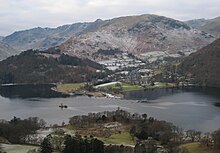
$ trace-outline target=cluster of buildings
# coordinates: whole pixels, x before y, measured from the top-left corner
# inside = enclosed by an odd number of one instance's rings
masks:
[[[118,81],[125,82],[133,84],[149,84],[151,81],[153,76],[155,75],[153,70],[149,68],[148,69],[148,64],[141,60],[136,58],[137,57],[132,56],[127,53],[122,53],[121,56],[117,56],[117,58],[112,57],[112,58],[107,60],[99,61],[99,64],[104,65],[107,69],[112,71],[112,73],[108,75],[106,79],[110,81]]]
[[[126,83],[141,85],[148,84],[153,81],[151,80],[153,79],[155,74],[154,70],[146,68],[133,68],[135,69],[128,70],[118,71],[114,73],[110,74],[107,76],[107,80],[113,81],[128,82]]]
[[[105,65],[107,69],[114,71],[117,70],[121,70],[127,68],[133,68],[146,65],[147,64],[142,61],[132,57],[130,57],[128,53],[122,53],[122,55],[121,56],[117,56],[117,58],[112,58],[108,60],[100,61],[99,60],[99,64],[104,65]]]

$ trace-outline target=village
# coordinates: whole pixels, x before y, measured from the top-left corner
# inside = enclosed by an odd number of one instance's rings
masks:
[[[190,76],[183,76],[177,73],[175,65],[178,62],[174,62],[174,64],[173,68],[166,68],[166,63],[164,59],[165,58],[177,58],[181,56],[180,53],[167,57],[168,55],[163,52],[164,56],[159,53],[163,51],[158,51],[158,52],[142,54],[140,56],[142,57],[134,56],[130,55],[130,54],[125,52],[120,54],[115,55],[115,59],[114,57],[112,57],[107,60],[105,60],[99,61],[99,65],[100,64],[107,68],[110,72],[105,78],[94,80],[94,82],[115,82],[115,81],[128,83],[133,85],[137,85],[141,86],[145,88],[151,88],[152,86],[157,87],[182,87],[197,86],[195,83],[194,79]],[[189,51],[190,54],[193,51]]]

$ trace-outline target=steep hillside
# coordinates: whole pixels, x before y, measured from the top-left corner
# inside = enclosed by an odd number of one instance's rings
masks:
[[[16,51],[15,49],[11,47],[7,44],[1,41],[0,42],[0,61],[12,55],[15,55],[17,53],[17,49]]]
[[[37,28],[16,32],[3,38],[3,41],[19,51],[30,49],[38,49],[42,50],[59,45],[62,51],[67,54],[80,57],[87,58],[97,61],[105,59],[101,51],[107,52],[113,50],[118,50],[121,52],[128,52],[133,54],[144,60],[154,61],[154,59],[158,59],[163,60],[163,58],[186,56],[195,51],[208,44],[214,40],[213,36],[205,32],[191,28],[183,22],[161,16],[146,14],[148,15],[133,16],[121,17],[108,20],[104,20],[99,19],[94,22],[84,23],[77,23],[70,25],[66,25],[55,28]],[[153,53],[147,54],[153,51]]]
[[[220,17],[218,17],[216,18],[207,20],[203,19],[199,19],[195,20],[186,21],[186,25],[187,24],[190,26],[206,32],[211,34],[217,37],[218,39],[220,36]]]
[[[3,38],[3,41],[9,44],[21,52],[23,50],[34,49],[38,49],[43,50],[60,45],[62,43],[68,39],[72,36],[77,36],[83,33],[92,32],[98,28],[101,20],[96,20],[98,21],[87,23],[76,23],[69,25],[65,25],[55,28],[42,28],[40,27],[27,30],[14,32],[14,33],[10,35]]]
[[[195,79],[196,83],[199,83],[200,85],[209,86],[216,86],[220,87],[220,43],[220,39],[217,39],[217,40],[193,54],[192,54],[188,57],[179,65],[178,69],[180,74],[187,76],[187,75]]]
[[[79,33],[83,30],[86,29],[89,24],[90,23],[75,23],[77,24],[67,25],[62,26],[55,28],[42,28],[40,27],[27,30],[21,31],[16,32],[4,38],[3,41],[9,44],[13,47],[20,51],[30,49],[45,49],[56,46],[60,44],[73,35]]]
[[[99,21],[99,25],[93,32],[89,32],[73,37],[61,45],[59,48],[68,54],[80,57],[86,57],[97,61],[101,59],[102,55],[98,56],[97,53],[100,50],[112,50],[116,49],[125,52],[133,53],[141,58],[144,58],[146,53],[153,51],[159,51],[166,54],[175,54],[181,52],[181,54],[185,54],[185,52],[192,52],[197,50],[213,41],[213,36],[207,33],[191,28],[183,22],[161,16],[153,15],[143,15],[139,16],[134,16],[122,17],[104,21]]]
[[[101,69],[102,67],[100,65],[89,60],[82,60],[76,57],[71,57],[67,55],[59,54],[53,54],[43,53],[36,51],[31,50],[20,53],[22,54],[10,57],[5,60],[0,62],[0,83],[46,83],[69,82],[79,82],[90,81],[97,76],[96,69]]]
[[[207,23],[200,28],[202,30],[210,33],[214,35],[219,38],[220,36],[220,17],[215,18],[210,20],[209,19]]]

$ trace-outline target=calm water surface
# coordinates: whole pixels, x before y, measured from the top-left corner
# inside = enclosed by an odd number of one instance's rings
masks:
[[[9,98],[3,97],[1,89],[0,104],[0,118],[3,119],[9,120],[13,118],[13,116],[24,118],[37,116],[46,120],[48,124],[61,124],[64,120],[67,124],[69,117],[81,114],[87,114],[91,112],[107,111],[116,110],[118,106],[122,109],[126,110],[132,113],[146,113],[150,116],[157,118],[157,119],[169,121],[185,129],[196,129],[204,132],[216,130],[220,128],[220,107],[216,107],[220,105],[220,89],[208,88],[204,89],[198,88],[193,89],[185,89],[181,90],[177,89],[160,89],[145,91],[141,91],[129,92],[125,94],[125,98],[131,100],[125,100],[101,98],[90,98],[86,96],[59,98],[29,98],[21,99],[18,94],[15,99],[14,96],[8,96],[14,98]],[[146,98],[150,101],[147,103],[138,103],[138,99],[144,99]],[[60,109],[58,106],[62,103],[67,105],[69,109]],[[29,92],[24,87],[23,91]]]

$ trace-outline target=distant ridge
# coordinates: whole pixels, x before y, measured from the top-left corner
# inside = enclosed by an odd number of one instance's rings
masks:
[[[3,41],[7,43],[21,51],[22,50],[35,49],[39,49],[43,50],[48,48],[56,46],[63,42],[70,37],[75,34],[79,33],[87,27],[89,23],[77,23],[75,24],[69,25],[65,25],[55,28],[43,28],[39,27],[27,30],[14,32],[14,33],[4,38]]]
[[[213,36],[205,32],[192,28],[183,22],[169,18],[161,16],[147,14],[145,15],[135,16],[131,16],[115,18],[110,20],[100,21],[98,25],[94,31],[81,34],[81,35],[72,37],[61,45],[60,49],[67,54],[80,57],[85,57],[89,58],[93,60],[100,60],[104,57],[101,55],[97,55],[98,50],[113,50],[117,49],[123,52],[128,52],[141,58],[143,58],[145,53],[159,51],[163,54],[174,54],[179,53],[183,55],[197,50],[210,43],[216,39]]]
[[[215,17],[217,18],[207,20],[203,19],[199,19],[187,21],[185,23],[194,28],[196,28],[200,30],[204,31],[208,33],[210,33],[215,36],[217,37],[215,38],[220,38],[220,17]]]
[[[103,20],[99,19],[94,22],[76,23],[69,25],[65,25],[55,28],[43,28],[39,27],[27,30],[14,32],[14,33],[3,38],[3,41],[16,49],[19,54],[22,50],[33,49],[45,50],[51,47],[59,46],[63,53],[73,56],[76,56],[82,58],[89,58],[92,60],[97,61],[107,58],[99,51],[105,51],[118,50],[121,52],[127,52],[141,58],[147,53],[152,52],[159,51],[159,54],[169,55],[176,54],[173,57],[185,56],[205,46],[216,39],[208,33],[191,27],[183,22],[162,16],[147,14],[142,15],[121,17],[108,20]],[[147,60],[144,57],[143,60]]]

